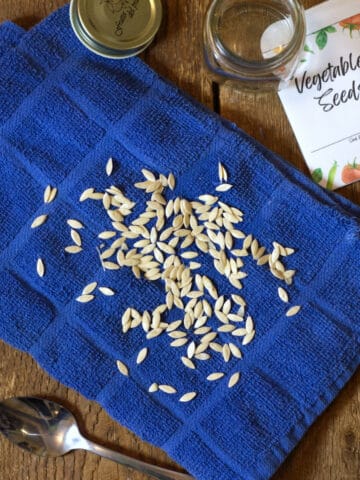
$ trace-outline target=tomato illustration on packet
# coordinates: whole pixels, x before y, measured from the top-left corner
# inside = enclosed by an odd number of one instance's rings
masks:
[[[352,36],[353,31],[360,31],[360,14],[356,14],[356,15],[350,17],[339,22],[339,24],[345,31],[345,29],[349,29],[350,34],[351,38]]]
[[[360,180],[360,163],[356,163],[356,157],[353,162],[353,163],[345,165],[343,168],[342,173],[342,180],[345,184],[349,184],[354,182]]]

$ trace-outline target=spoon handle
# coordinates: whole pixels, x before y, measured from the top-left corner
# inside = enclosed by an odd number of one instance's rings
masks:
[[[82,446],[86,450],[130,468],[132,468],[149,475],[159,480],[195,480],[194,478],[188,475],[163,468],[141,461],[120,453],[101,446],[93,442],[86,440]]]

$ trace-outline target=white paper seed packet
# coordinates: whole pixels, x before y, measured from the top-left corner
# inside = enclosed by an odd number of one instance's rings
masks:
[[[278,93],[280,97],[314,181],[330,189],[335,189],[360,180],[360,0],[330,0],[306,11],[307,35],[303,57],[293,80]]]

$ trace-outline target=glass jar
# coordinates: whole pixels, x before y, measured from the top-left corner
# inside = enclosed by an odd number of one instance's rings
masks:
[[[237,88],[263,91],[270,90],[279,90],[294,74],[304,47],[306,28],[303,8],[297,0],[213,0],[207,12],[204,27],[204,51],[206,64],[210,71],[217,81],[228,84]]]

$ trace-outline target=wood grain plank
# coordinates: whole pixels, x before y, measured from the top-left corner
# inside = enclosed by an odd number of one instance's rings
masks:
[[[146,61],[158,72],[204,104],[211,108],[213,104],[211,81],[208,76],[202,58],[202,28],[206,7],[208,2],[204,0],[193,2],[185,2],[181,0],[168,0],[163,1],[165,13],[162,28],[157,37],[154,47],[149,49],[145,55]]]
[[[358,372],[323,415],[318,419],[298,446],[281,467],[272,480],[359,480],[360,467],[360,372]]]
[[[51,0],[47,1],[41,0],[13,0],[15,1],[0,0],[0,22],[7,20],[12,20],[22,27],[27,29],[34,25],[53,11],[67,3],[65,0]]]

